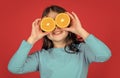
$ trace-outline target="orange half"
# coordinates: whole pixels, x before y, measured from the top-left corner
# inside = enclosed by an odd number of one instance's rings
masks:
[[[61,28],[65,28],[65,27],[69,26],[70,22],[70,18],[68,14],[64,13],[61,13],[57,15],[55,19],[56,25]]]
[[[53,31],[55,28],[55,23],[53,19],[54,18],[48,17],[46,17],[42,19],[40,23],[40,27],[43,31],[48,32]]]

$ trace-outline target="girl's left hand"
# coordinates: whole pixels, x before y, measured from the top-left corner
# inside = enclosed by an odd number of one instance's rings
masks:
[[[64,30],[72,32],[76,34],[79,34],[80,30],[81,28],[82,30],[82,26],[80,21],[79,20],[78,16],[73,12],[72,13],[66,12],[70,17],[71,19],[71,26],[67,28],[64,28]]]
[[[80,36],[84,38],[85,39],[89,34],[82,26],[82,25],[77,15],[73,12],[72,13],[66,12],[70,17],[71,19],[71,23],[70,27],[66,28],[63,29],[63,30],[71,32]]]

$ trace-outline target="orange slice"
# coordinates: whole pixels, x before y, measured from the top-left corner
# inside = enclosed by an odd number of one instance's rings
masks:
[[[46,17],[42,19],[40,23],[40,27],[43,31],[48,32],[53,31],[55,28],[55,23],[53,19],[54,18],[48,17]]]
[[[57,15],[55,19],[56,25],[61,28],[65,28],[65,27],[69,26],[70,22],[70,18],[68,14],[64,13],[61,13]]]

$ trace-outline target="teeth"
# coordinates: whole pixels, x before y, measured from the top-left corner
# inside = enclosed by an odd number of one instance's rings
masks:
[[[56,35],[62,33],[59,31],[53,33]]]

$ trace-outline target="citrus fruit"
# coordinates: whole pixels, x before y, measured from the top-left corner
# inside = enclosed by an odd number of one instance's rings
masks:
[[[45,17],[41,20],[40,27],[43,31],[48,32],[53,31],[55,28],[55,23],[53,19],[54,18],[49,17]]]
[[[65,27],[69,26],[70,22],[70,18],[68,14],[64,13],[61,13],[57,15],[55,19],[56,25],[61,28],[65,28]]]

